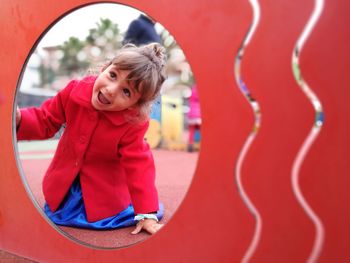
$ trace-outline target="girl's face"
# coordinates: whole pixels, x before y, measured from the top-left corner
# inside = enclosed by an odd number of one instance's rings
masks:
[[[134,89],[131,85],[126,79],[129,71],[117,70],[113,64],[103,70],[97,78],[94,84],[93,89],[91,101],[92,105],[96,110],[111,111],[121,111],[127,109],[133,109],[136,104],[142,95]]]

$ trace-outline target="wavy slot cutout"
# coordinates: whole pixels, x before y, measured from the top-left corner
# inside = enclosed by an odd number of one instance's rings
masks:
[[[241,168],[246,155],[248,151],[258,132],[261,122],[261,114],[260,107],[258,103],[253,97],[248,88],[244,82],[242,78],[241,69],[241,65],[245,48],[249,44],[254,33],[258,25],[260,18],[260,8],[259,4],[257,0],[250,0],[249,2],[252,8],[253,14],[253,19],[252,23],[242,44],[238,51],[235,59],[234,72],[236,82],[242,92],[250,104],[253,110],[255,118],[253,128],[247,139],[244,144],[237,161],[235,172],[235,180],[237,187],[242,199],[255,219],[255,228],[253,237],[249,246],[242,260],[242,263],[249,262],[256,249],[260,239],[262,226],[262,220],[259,212],[254,205],[245,191],[244,187],[242,183],[242,177]]]
[[[318,135],[324,122],[324,114],[321,102],[303,78],[300,70],[299,63],[300,54],[304,45],[304,44],[315,26],[322,12],[324,4],[324,0],[315,0],[315,5],[311,16],[297,42],[292,55],[292,65],[293,73],[298,85],[314,107],[315,113],[315,118],[313,126],[297,154],[293,164],[291,178],[293,191],[297,200],[314,225],[315,229],[315,237],[313,246],[310,254],[306,262],[316,262],[318,259],[323,246],[325,233],[324,227],[321,220],[308,203],[304,197],[300,188],[299,181],[300,168],[309,150],[312,146]]]

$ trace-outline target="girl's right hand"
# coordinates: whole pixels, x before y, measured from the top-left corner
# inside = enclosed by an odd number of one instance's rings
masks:
[[[21,120],[21,112],[19,108],[20,107],[17,107],[16,112],[16,126],[17,128]]]
[[[159,223],[153,219],[143,219],[138,222],[135,229],[130,233],[133,234],[138,234],[142,229],[149,233],[150,234],[154,234],[164,225]]]

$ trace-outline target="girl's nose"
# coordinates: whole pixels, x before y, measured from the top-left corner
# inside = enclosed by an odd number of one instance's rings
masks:
[[[107,94],[112,97],[113,97],[117,94],[118,90],[118,86],[109,86],[106,88]]]

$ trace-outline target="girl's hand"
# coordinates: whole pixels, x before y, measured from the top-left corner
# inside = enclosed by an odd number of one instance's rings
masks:
[[[16,115],[16,126],[18,127],[19,124],[21,120],[21,113],[19,108],[17,106]]]
[[[161,224],[157,222],[153,219],[142,219],[144,220],[140,220],[136,226],[135,230],[130,233],[133,234],[138,234],[142,229],[146,231],[151,234],[153,234],[157,232],[162,226],[163,228],[163,224]]]

